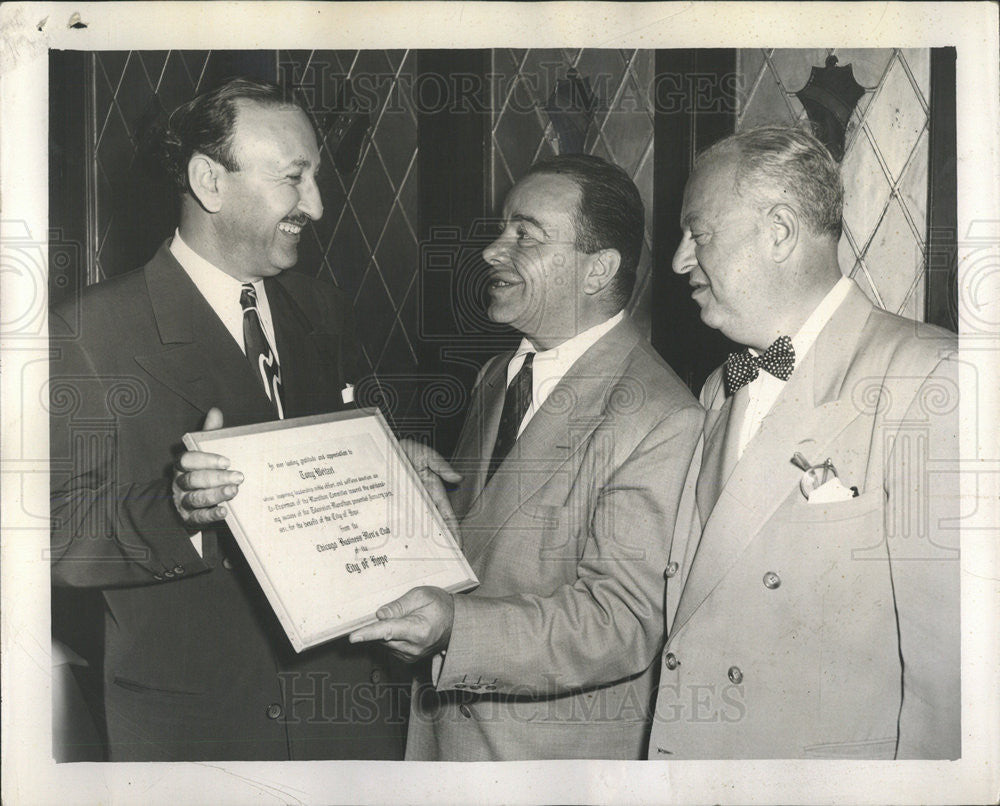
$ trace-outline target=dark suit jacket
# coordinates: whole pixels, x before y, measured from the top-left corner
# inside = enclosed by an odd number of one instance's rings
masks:
[[[197,553],[170,500],[171,466],[185,432],[200,429],[209,406],[221,407],[226,427],[272,420],[270,405],[241,350],[164,244],[146,267],[87,289],[78,303],[58,307],[51,312],[52,570],[54,585],[102,590],[105,613],[103,667],[105,708],[111,760],[400,758],[406,724],[391,663],[340,640],[297,657],[224,525],[203,530],[203,557]],[[334,286],[288,272],[265,281],[281,364],[287,417],[340,410],[342,389],[358,352],[350,307]]]

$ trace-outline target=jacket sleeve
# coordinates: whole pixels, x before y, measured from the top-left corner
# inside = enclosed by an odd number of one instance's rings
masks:
[[[893,447],[886,460],[885,483],[888,498],[884,523],[898,627],[903,673],[897,758],[958,758],[961,747],[961,699],[959,513],[958,361],[948,358],[941,361],[919,387],[902,419],[894,427]]]
[[[549,595],[522,594],[496,598],[467,595],[455,597],[455,617],[451,639],[437,685],[439,690],[454,688],[466,679],[487,678],[499,692],[532,696],[547,695],[599,686],[634,676],[649,668],[664,639],[663,572],[682,488],[702,422],[702,410],[692,403],[668,414],[650,430],[612,472],[580,527],[585,531],[582,555],[577,562],[575,582],[558,587]]]
[[[50,364],[49,402],[50,406],[51,512],[50,553],[54,585],[97,588],[165,583],[209,569],[194,547],[173,505],[169,478],[130,479],[120,477],[117,460],[119,418],[114,390],[82,343],[71,337],[68,325],[55,311],[49,315],[53,349]],[[171,457],[163,456],[165,466]]]

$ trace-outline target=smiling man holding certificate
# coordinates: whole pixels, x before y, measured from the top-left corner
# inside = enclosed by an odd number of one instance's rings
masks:
[[[464,476],[452,497],[462,548],[482,584],[474,593],[456,595],[423,585],[380,609],[381,622],[353,633],[351,641],[380,640],[407,661],[435,654],[430,675],[414,692],[406,759],[475,761],[556,758],[640,758],[645,754],[658,653],[663,637],[663,573],[682,484],[702,422],[702,411],[686,387],[648,345],[623,311],[631,293],[642,241],[643,207],[637,190],[624,171],[592,156],[570,155],[536,164],[506,197],[501,236],[483,252],[490,271],[490,318],[512,325],[525,335],[517,351],[491,359],[480,374],[453,464]]]
[[[105,611],[102,640],[94,653],[103,668],[103,706],[111,761],[401,758],[405,723],[404,678],[394,678],[392,660],[342,641],[296,655],[221,517],[243,477],[218,456],[189,451],[176,460],[184,433],[227,426],[244,426],[342,410],[344,385],[356,380],[350,363],[358,352],[350,306],[336,287],[287,270],[296,264],[301,230],[324,213],[316,179],[321,160],[313,127],[305,113],[276,86],[236,78],[178,108],[171,117],[164,145],[181,199],[180,228],[143,269],[91,286],[77,302],[55,308],[50,318],[54,356],[51,368],[53,467],[72,467],[69,473],[52,472],[52,584],[100,591]]]

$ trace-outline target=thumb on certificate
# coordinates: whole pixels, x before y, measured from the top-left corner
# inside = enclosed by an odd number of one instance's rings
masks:
[[[211,407],[207,413],[203,428],[204,431],[217,430],[223,428],[223,415],[220,409],[216,407]]]
[[[399,598],[380,607],[376,612],[376,617],[381,621],[403,617],[417,609],[425,603],[425,597],[421,596],[419,587],[409,591]]]
[[[462,476],[452,468],[448,462],[439,454],[433,450],[427,447],[424,457],[427,468],[446,481],[453,484],[457,484],[462,480]]]

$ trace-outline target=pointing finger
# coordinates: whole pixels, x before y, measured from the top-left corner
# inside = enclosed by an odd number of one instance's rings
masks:
[[[359,629],[351,633],[349,637],[349,643],[355,643],[379,640],[384,641],[388,641],[393,639],[393,622],[383,621]]]

